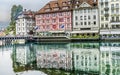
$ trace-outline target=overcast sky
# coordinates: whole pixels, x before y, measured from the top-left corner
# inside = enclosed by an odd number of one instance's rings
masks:
[[[10,20],[10,11],[13,5],[16,4],[14,5],[19,5],[19,4],[23,6],[24,9],[28,9],[29,10],[30,9],[34,11],[37,11],[42,7],[48,2],[51,0],[0,0],[0,22],[9,22]]]

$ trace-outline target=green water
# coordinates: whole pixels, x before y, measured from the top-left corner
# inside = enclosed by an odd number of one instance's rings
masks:
[[[22,44],[12,45],[0,46],[0,75],[120,75],[120,43],[118,42],[110,43],[103,43],[91,42],[93,43],[88,42],[80,43],[82,42],[78,42],[74,43],[32,43]]]

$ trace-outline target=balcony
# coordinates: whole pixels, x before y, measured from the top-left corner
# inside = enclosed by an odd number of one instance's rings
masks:
[[[105,4],[108,4],[108,1],[105,1]]]
[[[104,14],[106,18],[107,17],[109,16],[109,13],[106,13]]]
[[[101,2],[101,5],[103,5],[103,2]]]
[[[111,20],[110,23],[111,21],[111,25],[120,25],[120,20]]]
[[[107,7],[105,7],[104,10],[107,11],[110,9]]]

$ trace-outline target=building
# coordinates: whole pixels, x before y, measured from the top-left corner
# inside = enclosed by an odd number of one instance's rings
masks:
[[[74,2],[73,7],[74,7],[73,12],[73,32],[71,32],[72,36],[72,37],[85,38],[99,38],[99,19],[98,4],[98,0],[74,0],[76,1],[72,1]]]
[[[62,35],[62,36],[67,34],[68,32],[69,34],[72,29],[72,10],[71,1],[67,0],[53,0],[55,1],[51,1],[48,3],[42,8],[38,11],[35,17],[36,19],[36,29],[37,35],[42,35],[47,36],[45,35],[49,36],[47,35],[52,36],[50,35],[58,36]]]
[[[26,11],[26,8],[24,11],[19,14],[16,20],[16,35],[25,36],[33,34],[34,30],[35,22],[34,12],[33,12],[30,10]]]
[[[120,0],[99,0],[99,4],[100,18],[100,32],[101,38],[104,38],[102,39],[107,38],[116,38],[120,37],[120,3],[119,5],[120,1]]]

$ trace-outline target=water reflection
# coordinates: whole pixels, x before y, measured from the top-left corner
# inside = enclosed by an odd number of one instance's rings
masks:
[[[74,70],[78,72],[80,74],[83,72],[89,73],[88,74],[92,72],[92,73],[97,74],[99,74],[99,70],[100,66],[99,59],[100,58],[99,55],[100,57],[99,44],[97,43],[85,43],[79,44],[80,43],[76,44],[72,44],[71,46],[73,55],[73,66]]]
[[[101,53],[101,60],[100,58],[101,62],[100,60],[101,64],[101,74],[114,75],[119,75],[120,73],[120,43],[101,43],[100,49]]]
[[[13,62],[13,66],[14,72],[18,72],[23,71],[34,69],[36,68],[36,52],[33,48],[32,44],[28,44],[24,45],[14,45],[14,49],[12,54]]]
[[[88,43],[30,43],[23,45],[15,45],[0,47],[0,55],[2,60],[2,56],[8,49],[11,56],[12,62],[13,63],[10,63],[12,67],[11,69],[13,69],[13,72],[11,72],[11,75],[18,74],[18,75],[22,75],[18,73],[23,73],[27,71],[27,72],[32,71],[29,75],[34,75],[32,74],[39,75],[45,75],[45,73],[49,75],[86,75],[84,74],[91,75],[119,75],[120,73],[120,43],[90,43],[86,42]],[[36,74],[32,72],[35,71],[40,72],[40,74]],[[29,74],[24,74],[24,75],[28,75]],[[6,73],[1,73],[3,74],[5,74]],[[0,64],[1,66],[1,61]],[[8,69],[7,71],[9,71]],[[10,50],[11,49],[13,50]],[[9,66],[8,67],[9,69]],[[0,71],[1,72],[1,69]]]

